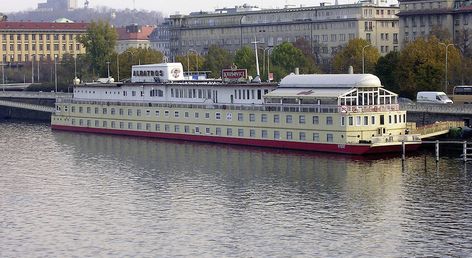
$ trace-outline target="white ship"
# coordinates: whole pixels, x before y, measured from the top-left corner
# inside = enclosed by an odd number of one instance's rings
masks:
[[[292,74],[286,77],[278,84],[271,83],[227,82],[212,80],[191,81],[184,78],[183,69],[181,63],[167,63],[163,64],[141,65],[133,66],[131,83],[89,83],[75,86],[73,98],[57,100],[56,111],[52,117],[52,129],[59,130],[138,136],[279,148],[353,154],[363,154],[401,151],[403,142],[407,149],[417,149],[421,142],[419,136],[408,134],[406,123],[406,112],[399,109],[396,94],[383,88],[378,77],[370,74],[298,75]]]

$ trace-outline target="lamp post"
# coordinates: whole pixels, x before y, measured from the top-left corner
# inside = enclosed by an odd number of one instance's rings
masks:
[[[197,51],[193,49],[189,49],[187,52],[187,58],[189,58],[188,52],[194,52],[195,54],[196,63],[196,67],[197,79],[199,78],[198,61],[198,55],[199,55]]]
[[[120,74],[119,67],[119,55],[117,52],[117,61],[116,59],[117,63],[117,81],[121,80],[120,79],[120,77],[119,72]]]
[[[110,76],[110,62],[108,61],[106,62],[107,66],[107,77],[109,80]]]
[[[450,43],[446,45],[445,43],[439,43],[439,45],[443,45],[445,48],[445,53],[446,51],[445,58],[445,92],[447,95],[448,81],[448,50],[449,46],[454,46],[454,44]]]
[[[54,69],[55,73],[54,71],[55,87],[55,93],[57,93],[57,55],[54,55]]]
[[[33,85],[34,82],[34,61],[35,55],[32,55],[31,60],[31,81]]]
[[[365,48],[371,46],[371,44],[367,44],[369,45],[365,45],[362,49],[362,74],[366,73],[365,72]]]

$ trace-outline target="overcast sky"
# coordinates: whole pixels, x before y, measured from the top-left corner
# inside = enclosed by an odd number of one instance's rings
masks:
[[[320,2],[331,2],[334,4],[335,0],[258,0],[173,0],[93,0],[89,0],[90,4],[90,7],[106,6],[118,9],[132,8],[150,10],[160,11],[165,15],[178,13],[183,14],[187,14],[191,12],[203,10],[206,11],[210,11],[216,8],[228,7],[232,7],[246,3],[264,8],[282,8],[286,5],[305,6],[310,6],[319,5]],[[45,2],[47,0],[15,0],[11,1],[7,0],[0,0],[0,12],[10,12],[35,9],[38,3]],[[358,0],[338,0],[340,4],[343,3],[354,3]],[[85,0],[78,0],[79,6],[83,6]],[[396,0],[389,0],[389,2],[396,3]]]

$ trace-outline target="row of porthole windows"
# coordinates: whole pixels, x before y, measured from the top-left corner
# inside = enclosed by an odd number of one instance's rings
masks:
[[[74,125],[102,128],[120,129],[131,129],[151,131],[153,130],[159,132],[163,129],[164,132],[173,133],[179,133],[202,134],[221,136],[228,136],[247,137],[254,138],[259,137],[263,139],[269,139],[280,140],[284,139],[288,140],[311,141],[316,142],[320,142],[320,133],[316,132],[312,133],[303,132],[283,131],[275,130],[271,131],[263,129],[262,130],[238,128],[231,128],[229,127],[225,128],[217,127],[213,129],[208,127],[201,128],[198,126],[194,126],[184,125],[172,125],[165,124],[161,128],[161,124],[141,123],[118,121],[106,121],[78,119],[78,124],[76,119],[71,119],[71,124]],[[330,133],[326,133],[326,142],[334,142],[334,134]]]

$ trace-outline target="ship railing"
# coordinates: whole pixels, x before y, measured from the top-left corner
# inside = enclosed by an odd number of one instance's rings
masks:
[[[391,143],[410,142],[421,142],[421,137],[417,134],[406,134],[402,135],[387,135],[375,136],[371,138],[371,140],[373,144],[384,143]]]
[[[87,105],[120,106],[147,107],[181,108],[198,109],[212,109],[235,110],[250,111],[283,112],[288,112],[327,113],[347,113],[380,112],[398,111],[399,107],[398,104],[367,106],[349,106],[327,105],[322,105],[304,104],[300,105],[296,104],[229,104],[207,103],[181,103],[145,102],[123,101],[110,101],[88,100],[81,100],[66,98],[59,98],[56,103],[73,104],[89,104]]]

